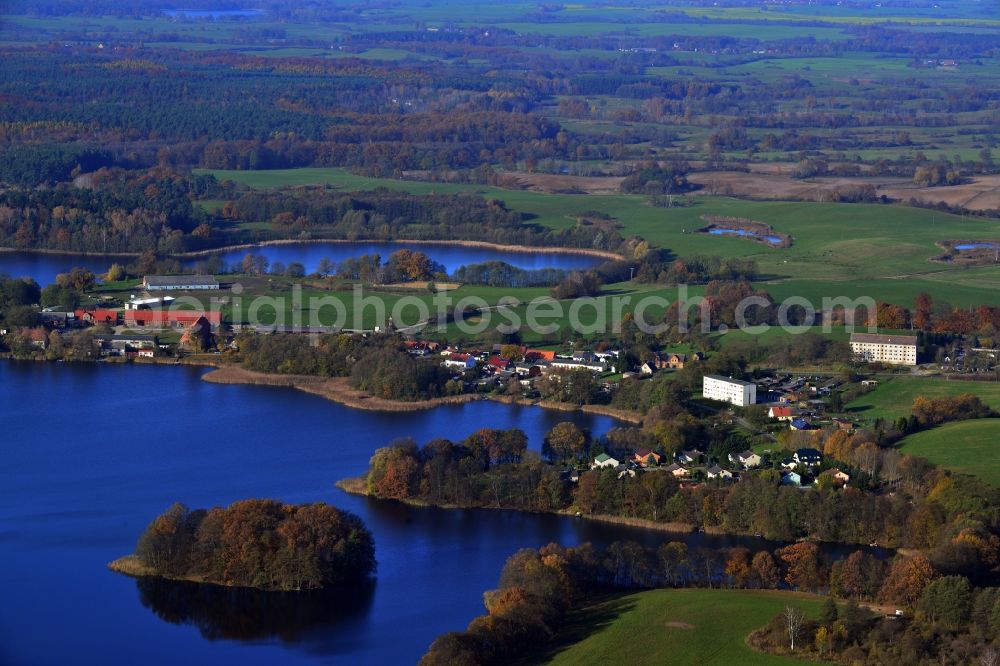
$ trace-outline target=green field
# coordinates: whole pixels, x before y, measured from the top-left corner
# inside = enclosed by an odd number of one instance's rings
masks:
[[[864,296],[910,306],[919,291],[928,291],[935,299],[961,306],[975,305],[1000,299],[1000,266],[951,267],[929,261],[942,251],[935,242],[949,239],[1000,238],[1000,222],[902,206],[741,200],[723,197],[698,196],[691,207],[666,209],[651,206],[646,197],[635,195],[573,195],[502,189],[483,185],[449,184],[356,176],[342,169],[311,168],[268,171],[207,171],[221,180],[232,180],[253,187],[268,188],[309,184],[331,184],[346,190],[385,187],[418,194],[467,192],[504,200],[510,208],[532,215],[532,222],[555,228],[564,228],[574,223],[574,213],[594,209],[619,219],[623,235],[636,234],[683,257],[697,254],[753,258],[770,278],[766,288],[779,298],[800,294],[819,306],[824,296]],[[791,248],[776,249],[741,239],[709,236],[692,232],[705,225],[701,215],[739,216],[761,221],[793,237]]]
[[[902,441],[902,450],[908,454],[925,458],[935,464],[955,471],[974,475],[995,486],[1000,487],[1000,419],[980,419],[947,424],[908,436]]]
[[[550,663],[561,666],[600,664],[670,664],[674,666],[739,664],[743,666],[802,663],[799,659],[757,653],[747,646],[745,640],[750,633],[766,624],[789,604],[797,606],[813,617],[817,614],[821,603],[818,597],[793,593],[766,591],[682,589],[678,590],[657,590],[624,596],[604,603],[588,613],[567,632],[581,639],[554,655]]]
[[[1000,382],[959,381],[940,378],[903,377],[889,378],[879,377],[880,385],[874,390],[858,398],[847,406],[848,410],[863,419],[871,419],[880,418],[893,420],[910,415],[914,398],[921,396],[932,398],[937,397],[955,396],[967,393],[977,395],[981,400],[995,409],[1000,409]]]

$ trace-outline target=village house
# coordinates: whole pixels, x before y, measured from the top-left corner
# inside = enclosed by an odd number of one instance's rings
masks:
[[[684,464],[691,464],[699,462],[702,458],[704,453],[695,449],[691,449],[689,450],[682,450],[677,453],[675,457],[678,462]]]
[[[605,362],[609,362],[613,359],[618,359],[620,354],[619,350],[605,350],[601,351],[596,351],[592,353],[597,360]]]
[[[29,343],[32,347],[43,350],[47,348],[48,344],[48,333],[44,327],[38,327],[28,328],[26,327],[19,330],[21,337]]]
[[[531,362],[524,362],[515,364],[515,373],[522,377],[533,378],[541,375],[541,367],[539,364]]]
[[[512,370],[514,366],[513,362],[509,359],[496,355],[491,355],[487,362],[487,369],[495,374],[499,374],[505,371]]]
[[[683,369],[687,363],[703,360],[704,355],[700,352],[695,352],[690,355],[679,353],[660,352],[655,355],[655,364],[658,369],[672,369],[676,370]]]
[[[53,311],[43,311],[38,314],[38,323],[47,328],[54,329],[63,329],[76,324],[76,318],[75,313],[71,312]]]
[[[620,479],[624,478],[627,476],[633,479],[636,475],[636,469],[624,464],[620,464],[614,469],[617,473],[617,478]]]
[[[595,457],[591,465],[591,469],[606,468],[616,468],[621,462],[606,453],[602,453]]]
[[[731,480],[733,476],[732,472],[720,467],[719,465],[713,465],[706,470],[706,476],[710,479],[716,479]]]
[[[662,469],[676,478],[684,478],[690,476],[690,471],[686,468],[676,463],[674,463]]]
[[[822,453],[818,450],[814,448],[800,448],[794,453],[793,458],[796,463],[808,467],[813,467],[819,465],[822,461]]]
[[[761,457],[757,454],[750,450],[746,450],[739,453],[730,453],[728,458],[732,463],[740,465],[746,469],[749,469],[759,467],[762,462]]]
[[[796,418],[792,419],[789,425],[790,429],[800,431],[812,429],[810,423],[806,420],[802,418]]]
[[[620,388],[621,382],[617,380],[603,380],[600,385],[601,390],[606,393],[609,393]]]
[[[103,357],[114,356],[135,357],[154,358],[157,345],[157,337],[152,335],[130,334],[95,334],[92,339],[99,355]]]
[[[77,320],[94,325],[103,323],[113,326],[119,325],[122,320],[123,311],[103,308],[90,308],[88,309],[76,309],[74,313]]]
[[[821,478],[829,478],[833,486],[837,487],[846,486],[850,479],[850,476],[841,470],[837,469],[830,469],[825,471],[817,478],[816,482],[819,483]]]
[[[637,464],[643,467],[650,467],[659,465],[662,457],[657,453],[645,447],[641,447],[633,454],[633,461]]]
[[[609,371],[609,367],[604,363],[596,360],[587,360],[562,357],[557,357],[549,362],[548,367],[554,369],[577,370],[585,369],[595,373],[601,373]],[[610,367],[610,371],[614,371],[614,367]]]
[[[183,348],[199,352],[209,350],[213,343],[213,326],[206,317],[201,316],[187,327],[181,337],[179,345]]]
[[[779,420],[780,421],[791,421],[798,416],[798,410],[793,407],[785,405],[778,405],[770,407],[768,414],[770,418]]]
[[[839,417],[833,417],[832,422],[838,429],[842,431],[849,432],[854,429],[854,423],[847,419]]]
[[[644,362],[640,368],[640,373],[643,375],[651,375],[655,373],[657,369],[654,363],[648,362]]]
[[[420,340],[408,340],[404,342],[404,347],[408,353],[414,356],[425,356],[438,350],[439,345],[435,342],[428,342]]]
[[[446,357],[442,363],[446,367],[453,368],[463,371],[472,369],[476,367],[477,361],[472,355],[465,353],[453,353]]]
[[[782,473],[780,483],[787,486],[800,487],[802,484],[802,476],[794,471],[787,471]]]

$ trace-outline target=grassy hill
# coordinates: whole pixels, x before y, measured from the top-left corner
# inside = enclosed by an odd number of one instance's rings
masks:
[[[947,424],[909,436],[903,440],[902,448],[905,453],[926,458],[937,465],[960,472],[974,475],[995,486],[1000,487],[1000,419],[980,419]]]
[[[750,633],[766,624],[789,604],[797,606],[810,615],[817,614],[822,600],[817,596],[769,591],[683,589],[679,590],[656,590],[624,596],[601,604],[582,616],[567,632],[567,642],[574,641],[553,656],[550,663],[561,666],[620,663],[638,666],[643,664],[706,665],[740,664],[744,666],[804,663],[799,659],[761,654],[750,649],[744,640]]]
[[[879,387],[848,404],[847,408],[859,418],[871,420],[877,418],[893,420],[903,416],[909,416],[914,398],[918,396],[933,397],[955,396],[967,393],[972,393],[979,396],[981,400],[995,409],[1000,409],[1000,383],[994,382],[959,381],[940,378],[899,377],[881,380]]]

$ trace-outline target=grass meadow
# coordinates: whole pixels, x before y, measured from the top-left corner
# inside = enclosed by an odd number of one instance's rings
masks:
[[[848,410],[855,416],[864,419],[871,420],[878,418],[893,420],[910,415],[913,401],[918,395],[930,398],[954,396],[969,393],[977,395],[981,400],[995,409],[1000,410],[1000,382],[947,380],[943,378],[901,376],[893,378],[879,378],[880,384],[876,389],[858,398],[847,405]]]
[[[925,458],[937,465],[959,472],[973,475],[994,486],[1000,487],[1000,419],[979,419],[946,424],[908,436],[902,441],[902,450],[908,454]]]
[[[767,591],[684,589],[669,589],[643,592],[615,598],[598,605],[581,614],[566,633],[561,649],[549,657],[554,666],[580,666],[592,664],[670,664],[674,666],[720,666],[734,664],[745,666],[805,663],[795,658],[763,654],[753,651],[746,643],[747,635],[765,625],[788,605],[797,606],[811,616],[818,614],[821,598],[794,593]]]

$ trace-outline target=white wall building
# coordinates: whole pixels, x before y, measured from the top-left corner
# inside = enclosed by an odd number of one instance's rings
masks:
[[[755,383],[714,375],[705,375],[703,382],[703,397],[714,400],[728,402],[734,405],[743,407],[755,404],[756,400],[756,387]]]
[[[916,336],[869,334],[856,333],[851,335],[850,342],[853,354],[860,360],[869,363],[879,362],[889,364],[915,366],[917,362],[917,340]]]

